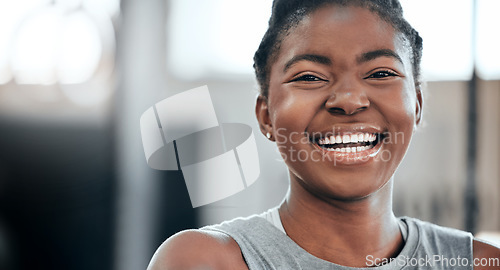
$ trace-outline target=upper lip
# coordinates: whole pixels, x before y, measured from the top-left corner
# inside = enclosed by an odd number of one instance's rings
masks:
[[[364,123],[356,123],[352,124],[337,124],[325,129],[318,131],[306,131],[311,141],[316,142],[320,139],[332,136],[341,135],[350,135],[360,133],[380,134],[384,131],[380,126]]]

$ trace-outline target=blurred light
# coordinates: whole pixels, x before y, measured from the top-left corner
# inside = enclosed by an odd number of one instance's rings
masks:
[[[478,75],[482,78],[487,80],[500,79],[500,32],[498,29],[500,26],[500,18],[499,14],[500,8],[500,1],[496,0],[478,0],[477,19],[477,40],[476,51]]]
[[[20,84],[53,84],[57,82],[68,84],[75,84],[84,82],[91,78],[100,60],[102,47],[97,26],[84,11],[68,11],[57,6],[51,6],[37,12],[35,16],[27,18],[18,31],[13,44],[12,67],[16,81]]]
[[[1,0],[0,3],[0,84],[4,84],[8,82],[12,79],[12,71],[9,63],[11,54],[10,48],[14,30],[28,11],[38,8],[49,3],[49,0],[25,0],[13,1]]]
[[[266,29],[271,10],[272,0],[237,1],[223,0],[200,1],[196,0],[174,0],[171,4],[169,19],[170,18],[167,38],[169,42],[167,57],[169,70],[177,77],[189,80],[193,80],[211,76],[246,75],[252,74],[253,55],[259,44]]]
[[[58,75],[60,83],[67,84],[75,84],[84,82],[90,79],[93,75],[98,65],[101,58],[102,46],[97,27],[84,12],[79,11],[68,16],[63,23],[63,30],[60,36],[59,44],[60,48],[57,61]]]
[[[97,14],[104,14],[111,18],[115,16],[119,13],[120,9],[120,0],[84,0],[82,4],[85,9],[92,13]]]
[[[8,83],[14,77],[18,84],[35,84],[43,85],[59,83],[64,84],[79,84],[89,80],[93,76],[98,75],[101,79],[110,73],[109,61],[113,62],[108,54],[114,55],[114,31],[109,17],[117,15],[119,11],[119,0],[31,0],[9,1],[0,0],[0,84]]]
[[[423,47],[422,72],[425,80],[468,80],[471,78],[473,66],[472,45],[472,20],[473,0],[401,0],[402,5],[407,19],[420,34],[424,40]]]
[[[82,0],[57,0],[52,3],[58,4],[56,5],[60,7],[61,7],[67,10],[75,9],[79,7],[82,3]]]
[[[61,24],[62,16],[62,10],[54,7],[49,8],[45,8],[23,22],[17,33],[15,33],[15,38],[12,44],[12,53],[11,64],[16,81],[20,84],[53,84],[57,81],[56,72],[56,55],[58,52],[56,46],[59,35],[59,28]]]
[[[12,73],[8,65],[3,65],[1,66],[0,67],[0,85],[8,83],[12,78]]]

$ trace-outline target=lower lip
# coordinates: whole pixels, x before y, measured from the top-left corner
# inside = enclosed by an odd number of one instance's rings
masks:
[[[330,151],[326,149],[321,147],[314,143],[313,144],[316,148],[320,150],[325,158],[324,159],[332,162],[336,165],[358,165],[366,163],[370,161],[379,154],[382,147],[382,143],[380,142],[372,148],[364,151],[353,153],[334,151]]]

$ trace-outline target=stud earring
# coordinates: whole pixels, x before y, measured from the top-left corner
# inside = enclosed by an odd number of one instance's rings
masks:
[[[272,136],[270,132],[267,132],[266,135],[267,138],[270,139],[271,139]]]

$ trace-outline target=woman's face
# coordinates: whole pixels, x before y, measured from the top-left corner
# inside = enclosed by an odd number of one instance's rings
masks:
[[[310,14],[283,40],[279,53],[271,68],[268,100],[257,103],[257,114],[262,128],[273,135],[281,154],[289,168],[292,181],[296,181],[315,195],[333,199],[351,200],[363,198],[375,192],[388,182],[403,158],[420,115],[421,95],[415,89],[410,58],[411,53],[403,38],[387,23],[366,9],[355,7],[326,6]]]

